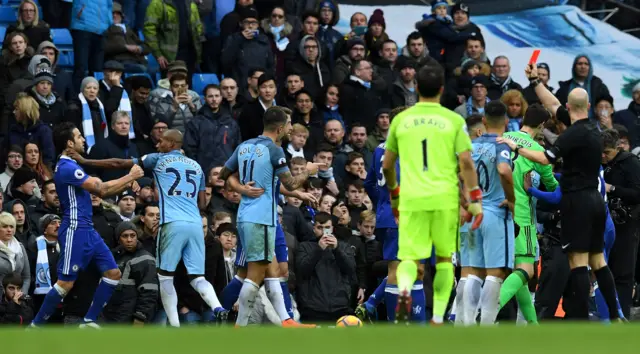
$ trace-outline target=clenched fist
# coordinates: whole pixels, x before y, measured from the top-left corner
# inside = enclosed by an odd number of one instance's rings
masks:
[[[138,165],[134,165],[131,169],[129,173],[129,175],[133,177],[136,180],[144,176],[144,170]]]

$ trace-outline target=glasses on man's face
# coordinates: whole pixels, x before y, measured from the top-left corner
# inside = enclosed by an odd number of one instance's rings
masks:
[[[247,20],[243,21],[243,24],[248,25],[257,25],[258,23],[258,21],[252,20]]]
[[[9,154],[8,157],[8,159],[22,159],[22,156],[18,154]]]
[[[278,14],[272,14],[271,17],[273,18],[280,19],[284,18],[284,15]]]
[[[306,45],[305,44],[304,49],[310,49],[317,50],[318,48],[318,46],[316,45]]]

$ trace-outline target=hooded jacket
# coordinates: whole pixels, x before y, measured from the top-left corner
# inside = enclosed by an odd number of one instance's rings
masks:
[[[589,96],[589,100],[592,104],[589,116],[592,117],[595,103],[599,98],[609,94],[609,91],[607,87],[601,79],[593,74],[593,63],[589,56],[585,54],[579,54],[574,60],[572,68],[572,78],[568,80],[559,82],[559,88],[556,94],[556,96],[563,107],[567,102],[569,93],[575,88],[584,88],[587,92]],[[576,74],[576,64],[580,58],[586,58],[589,63],[589,71],[587,76],[582,85],[577,81]]]
[[[310,35],[306,35],[301,39],[298,49],[298,56],[291,64],[291,66],[287,68],[289,73],[297,74],[304,80],[304,87],[313,97],[317,97],[321,92],[323,87],[329,84],[330,78],[330,71],[327,65],[319,59],[323,56],[322,42],[320,42],[316,39],[318,43],[318,57],[315,64],[310,63],[305,51],[304,45],[307,40],[314,37]]]
[[[627,109],[615,112],[612,119],[614,124],[620,124],[626,127],[629,133],[629,140],[632,151],[636,147],[640,146],[640,124],[637,123],[640,122],[640,104],[635,103],[632,99]]]
[[[38,53],[42,53],[43,48],[52,48],[55,53],[54,63],[52,63],[52,67],[55,73],[54,82],[52,90],[56,92],[58,96],[62,97],[64,102],[69,102],[73,97],[77,96],[77,92],[73,85],[72,74],[68,71],[58,66],[60,53],[58,48],[50,41],[43,41],[38,47],[36,51]]]
[[[24,245],[27,245],[34,240],[36,236],[32,229],[29,213],[29,209],[27,204],[23,201],[19,199],[15,199],[8,202],[5,201],[3,208],[4,211],[12,214],[13,208],[15,204],[20,204],[24,207],[25,217],[23,231],[20,232],[16,227],[15,238]]]
[[[339,40],[343,38],[343,35],[334,28],[338,25],[340,17],[340,11],[338,2],[334,0],[329,0],[333,5],[335,9],[333,12],[333,17],[331,23],[327,24],[321,24],[318,32],[316,36],[318,37],[323,44],[327,47],[328,51],[326,54],[329,58],[330,62],[330,67],[333,67],[336,44]],[[321,10],[320,5],[327,0],[316,0],[315,13],[320,14]]]

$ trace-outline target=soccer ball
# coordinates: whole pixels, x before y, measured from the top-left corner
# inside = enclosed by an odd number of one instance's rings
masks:
[[[349,315],[341,317],[337,320],[336,325],[338,327],[362,327],[363,325],[362,321],[358,318],[355,316]]]

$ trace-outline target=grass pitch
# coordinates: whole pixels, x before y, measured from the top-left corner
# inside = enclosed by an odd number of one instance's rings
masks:
[[[51,327],[32,331],[6,328],[0,329],[0,345],[3,353],[90,354],[156,354],[160,353],[181,354],[229,353],[238,354],[250,353],[315,354],[351,353],[356,354],[389,353],[424,354],[428,353],[499,354],[549,354],[553,353],[572,354],[584,354],[588,353],[609,354],[640,353],[640,326],[631,324],[625,325],[606,325],[593,324],[546,324],[536,327],[499,326],[490,328],[468,328],[371,325],[359,328],[284,329],[273,327],[253,327],[238,329],[227,327],[199,327],[174,329],[153,327],[142,328],[128,327],[106,328],[101,330],[61,328]]]

